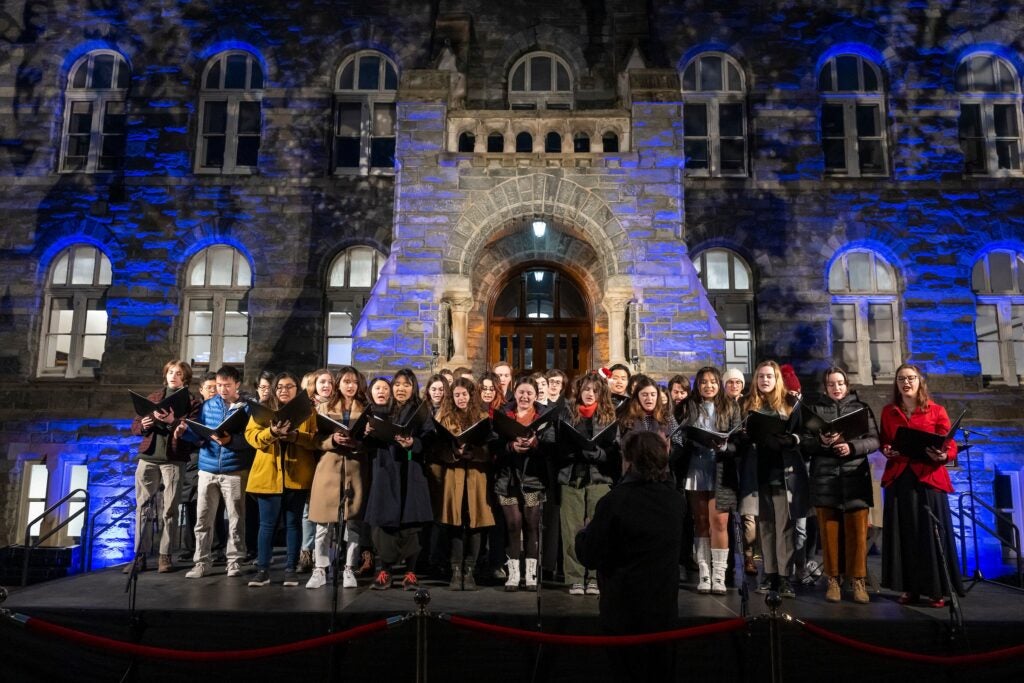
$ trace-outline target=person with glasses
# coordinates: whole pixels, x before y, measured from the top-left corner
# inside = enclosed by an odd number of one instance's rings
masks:
[[[317,445],[315,413],[311,414],[299,424],[293,425],[288,420],[272,422],[266,426],[251,416],[245,432],[245,439],[256,451],[246,489],[257,497],[259,508],[260,528],[257,547],[257,572],[248,585],[252,587],[261,587],[270,584],[269,570],[272,558],[273,540],[278,518],[283,513],[285,524],[287,550],[283,586],[298,586],[297,567],[302,537],[301,526],[303,511],[313,478]],[[277,411],[296,398],[300,389],[299,379],[289,371],[275,375],[271,396],[264,404]]]
[[[867,456],[879,448],[878,433],[874,417],[869,406],[858,399],[856,392],[851,390],[846,371],[837,367],[830,367],[823,374],[824,394],[809,408],[813,413],[829,422],[859,410],[867,410],[868,431],[854,438],[846,439],[843,434],[823,428],[817,431],[806,428],[800,442],[804,456],[810,460],[810,502],[816,511],[821,539],[824,570],[828,582],[825,597],[828,602],[840,602],[841,596],[840,556],[844,557],[845,578],[850,581],[854,602],[864,604],[870,602],[866,587],[869,514],[873,503],[871,472]],[[840,538],[844,541],[841,553]]]
[[[947,494],[954,492],[946,465],[956,460],[957,444],[951,439],[940,448],[927,448],[928,461],[912,460],[894,448],[895,434],[901,426],[938,434],[947,434],[952,425],[946,410],[931,399],[925,376],[919,367],[906,363],[897,368],[891,403],[884,407],[881,416],[881,435],[882,453],[887,459],[881,485],[888,490],[884,502],[884,529],[882,559],[882,586],[901,592],[899,604],[914,604],[925,596],[925,604],[937,608],[943,607],[951,589],[963,594]],[[929,511],[939,519],[941,541],[952,586],[947,585]]]

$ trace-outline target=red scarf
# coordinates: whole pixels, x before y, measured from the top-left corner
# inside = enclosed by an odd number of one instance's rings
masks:
[[[582,404],[582,403],[577,405],[577,409],[579,414],[581,418],[589,419],[592,418],[595,413],[598,406],[597,401],[589,406]]]

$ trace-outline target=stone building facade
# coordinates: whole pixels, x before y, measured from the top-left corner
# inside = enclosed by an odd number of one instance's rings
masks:
[[[300,371],[350,361],[372,376],[410,365],[424,376],[440,366],[482,367],[504,357],[523,367],[563,366],[571,371],[622,361],[661,379],[708,364],[750,370],[758,358],[793,363],[809,389],[833,360],[846,365],[876,410],[888,399],[894,367],[905,358],[924,367],[939,398],[974,427],[973,484],[991,501],[994,475],[1021,469],[1024,347],[1024,175],[1021,164],[1024,10],[1013,4],[990,2],[751,1],[709,2],[409,0],[217,3],[168,1],[14,0],[5,4],[0,63],[0,287],[0,454],[0,540],[16,541],[31,510],[61,497],[84,471],[94,513],[130,485],[135,443],[128,433],[126,390],[153,387],[165,360],[185,357],[200,370],[235,363],[250,381],[264,368]],[[101,533],[92,554],[98,565],[122,559],[130,530],[125,520]],[[97,528],[132,502],[124,498],[100,513]],[[46,472],[45,494],[31,491],[31,471]]]

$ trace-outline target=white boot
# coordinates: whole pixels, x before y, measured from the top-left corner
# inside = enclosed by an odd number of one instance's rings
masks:
[[[520,564],[519,559],[510,559],[507,560],[507,573],[508,577],[505,583],[505,592],[513,592],[518,590],[520,579]]]
[[[723,595],[727,593],[727,589],[725,583],[725,577],[727,569],[729,549],[711,549],[712,561],[711,593],[718,595]]]
[[[527,591],[536,591],[538,584],[538,559],[527,558],[525,562],[525,578],[524,576],[525,587]]]
[[[696,550],[695,557],[698,568],[699,576],[697,586],[697,592],[701,594],[707,594],[711,591],[710,564],[710,538],[706,537],[697,537],[695,541]]]

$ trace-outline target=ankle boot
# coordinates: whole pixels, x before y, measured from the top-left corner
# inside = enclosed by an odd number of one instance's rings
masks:
[[[449,585],[449,590],[454,591],[464,591],[463,580],[462,564],[451,564],[451,579]]]
[[[475,582],[474,571],[475,567],[473,563],[466,562],[462,577],[463,585],[463,590],[468,591],[477,591],[477,585]]]
[[[841,583],[838,576],[829,576],[827,582],[827,587],[825,597],[826,601],[835,603],[841,601]]]
[[[525,562],[525,573],[524,580],[526,591],[536,591],[538,587],[538,559],[527,558]]]
[[[697,592],[701,594],[707,594],[711,591],[710,564],[710,539],[706,537],[700,537],[695,540],[696,548],[696,560],[698,568],[698,575]]]
[[[727,593],[727,589],[725,581],[726,575],[729,551],[728,549],[711,549],[712,561],[711,592],[717,595],[723,595]]]
[[[507,562],[507,573],[508,577],[505,583],[505,592],[514,592],[518,590],[520,579],[520,564],[518,558],[514,559],[509,558]]]
[[[864,577],[857,577],[852,580],[853,600],[859,604],[866,604],[870,602],[870,597],[866,587],[866,581]]]

